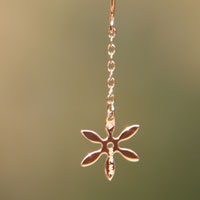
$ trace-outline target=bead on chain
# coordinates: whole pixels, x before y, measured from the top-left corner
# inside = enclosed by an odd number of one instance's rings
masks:
[[[113,76],[116,66],[115,62],[113,59],[113,57],[116,52],[116,47],[113,41],[116,36],[116,30],[114,26],[114,20],[115,4],[115,0],[112,0],[111,3],[110,21],[108,33],[109,43],[107,48],[107,52],[109,57],[109,60],[107,64],[107,69],[109,73],[109,78],[108,76],[107,82],[108,92],[106,100],[107,104],[107,114],[106,123],[106,127],[110,129],[115,127],[115,119],[114,110],[115,112],[114,103],[115,99],[114,95],[115,79]]]

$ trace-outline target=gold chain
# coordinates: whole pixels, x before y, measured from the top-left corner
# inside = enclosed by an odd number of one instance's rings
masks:
[[[114,127],[115,125],[115,119],[114,110],[115,112],[114,104],[115,100],[114,91],[115,83],[115,79],[113,76],[116,66],[115,62],[113,59],[113,57],[116,52],[116,47],[113,41],[116,36],[116,30],[114,26],[114,22],[115,4],[115,0],[111,0],[111,4],[110,21],[108,33],[109,40],[110,40],[107,48],[107,52],[109,56],[109,60],[107,64],[107,69],[109,73],[109,78],[108,76],[107,82],[108,92],[106,100],[107,104],[107,110],[106,127],[109,128],[109,129]]]

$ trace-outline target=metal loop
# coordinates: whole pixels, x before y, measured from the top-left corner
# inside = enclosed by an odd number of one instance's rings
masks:
[[[109,60],[107,64],[108,73],[109,72],[111,72],[115,70],[116,69],[116,65],[114,60]]]
[[[113,93],[113,91],[114,87],[113,87],[109,88],[109,89],[107,97],[111,96]]]
[[[111,25],[108,32],[108,36],[111,40],[112,41],[116,36],[116,29],[112,26]]]
[[[108,114],[112,114],[113,113],[115,109],[114,108],[114,104],[108,104],[107,107],[107,112]]]
[[[113,56],[116,52],[116,46],[112,43],[110,43],[107,48],[108,52],[109,57],[110,56]]]
[[[115,122],[115,114],[114,116],[115,113],[114,102],[110,103],[108,101],[107,106],[107,114],[106,123],[109,123],[110,120],[110,122],[114,120]]]
[[[115,85],[115,78],[114,77],[110,77],[109,79],[108,77],[107,84],[108,88],[113,88]]]
[[[109,122],[113,122],[111,121],[115,120],[114,112],[112,115],[108,115],[106,119],[107,123],[105,124],[109,124]]]
[[[110,71],[110,73],[108,79],[110,80],[112,78],[114,71]]]
[[[107,96],[107,104],[114,104],[114,100],[115,100],[114,94],[113,94],[109,96]]]

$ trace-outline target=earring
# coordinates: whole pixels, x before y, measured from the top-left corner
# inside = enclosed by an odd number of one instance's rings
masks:
[[[114,156],[115,153],[119,153],[126,159],[130,161],[135,162],[139,161],[139,156],[133,151],[129,149],[119,147],[119,143],[129,139],[135,135],[139,128],[139,125],[133,125],[128,127],[121,132],[118,137],[113,137],[113,133],[115,129],[115,109],[114,105],[115,101],[114,91],[115,83],[115,79],[113,75],[116,68],[116,64],[113,57],[116,52],[116,47],[113,41],[116,36],[116,30],[114,26],[115,14],[115,8],[116,0],[111,0],[110,14],[109,27],[108,33],[109,43],[107,48],[107,52],[109,57],[109,60],[107,64],[107,68],[109,75],[107,82],[108,92],[106,100],[107,106],[107,114],[106,119],[105,128],[107,135],[106,139],[102,139],[96,132],[89,130],[81,130],[82,135],[87,139],[92,142],[101,144],[101,148],[98,150],[88,154],[81,163],[81,167],[86,167],[91,165],[95,163],[99,159],[102,154],[106,154],[107,158],[105,164],[105,174],[107,179],[111,181],[115,173],[115,169]]]

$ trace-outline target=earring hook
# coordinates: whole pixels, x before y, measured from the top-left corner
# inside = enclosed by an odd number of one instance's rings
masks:
[[[114,16],[115,12],[115,8],[116,0],[111,0],[111,15]]]
[[[110,28],[111,30],[114,24],[114,18],[115,10],[116,0],[111,0],[110,13]]]

